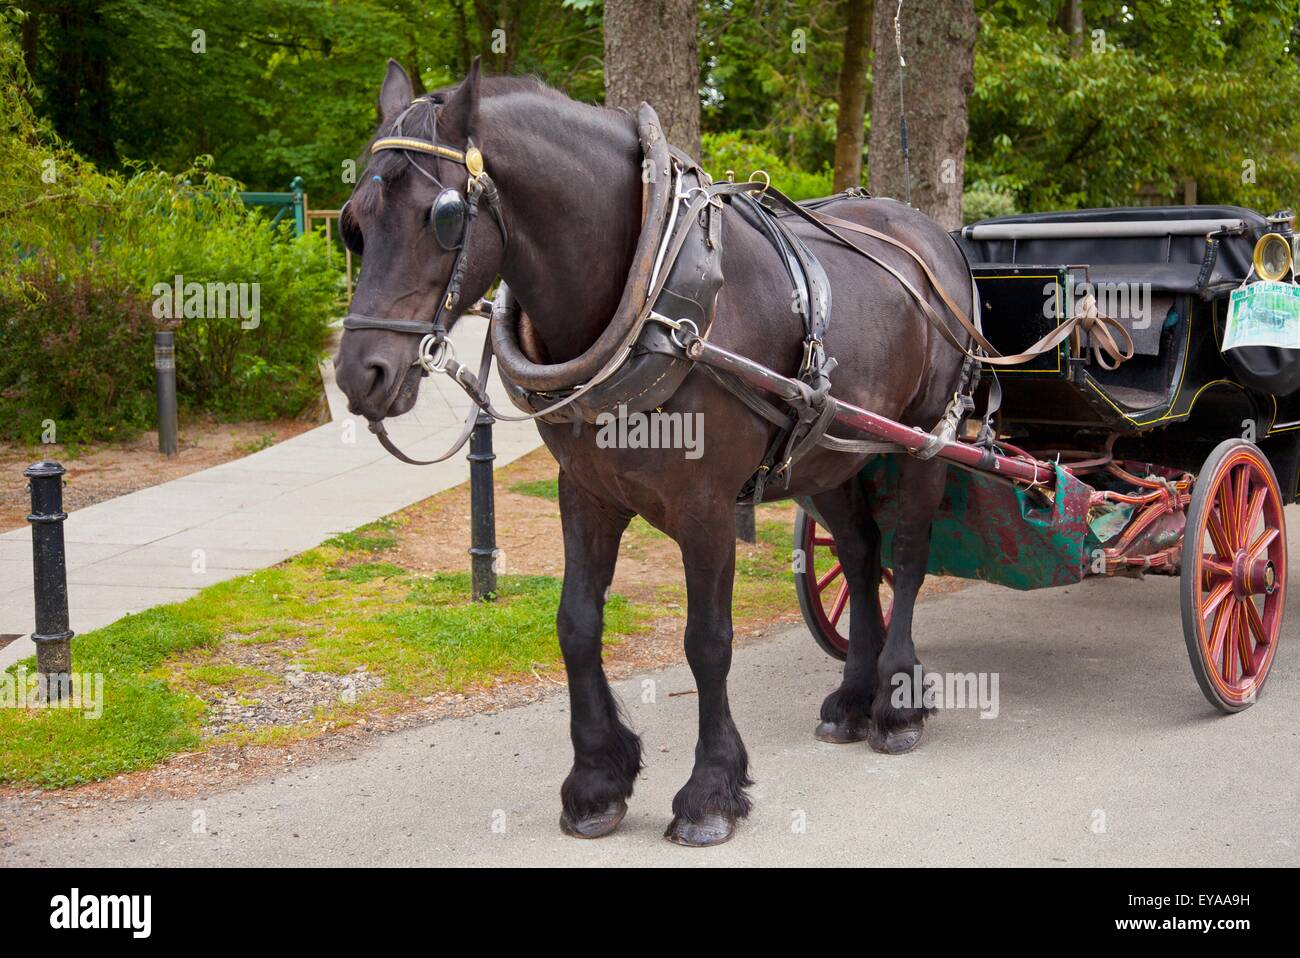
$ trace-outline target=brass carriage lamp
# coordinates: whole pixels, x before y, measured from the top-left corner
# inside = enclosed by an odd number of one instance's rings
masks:
[[[1290,239],[1277,232],[1269,232],[1262,236],[1256,243],[1253,254],[1254,271],[1259,278],[1266,281],[1280,281],[1293,271],[1294,260],[1293,245],[1296,239],[1293,235]]]
[[[1271,230],[1258,240],[1254,250],[1253,259],[1256,275],[1267,281],[1278,281],[1286,278],[1289,272],[1294,279],[1294,265],[1300,258],[1300,237],[1295,230],[1295,211],[1283,208],[1266,217]]]

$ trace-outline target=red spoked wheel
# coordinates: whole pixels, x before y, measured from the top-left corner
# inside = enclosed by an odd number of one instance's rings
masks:
[[[1181,569],[1182,610],[1185,638],[1193,671],[1207,700],[1228,714],[1251,706],[1267,678],[1280,638],[1287,578],[1287,547],[1282,494],[1270,463],[1255,445],[1239,438],[1222,442],[1209,456],[1196,482],[1186,524]]]
[[[794,546],[803,555],[802,571],[795,573],[795,588],[804,619],[818,645],[829,655],[840,660],[846,659],[848,648],[847,613],[849,609],[849,594],[848,583],[838,558],[833,537],[825,530],[820,528],[809,514],[800,508],[797,515],[794,533]],[[892,613],[892,572],[884,568],[880,587],[882,620],[882,627],[887,627]]]

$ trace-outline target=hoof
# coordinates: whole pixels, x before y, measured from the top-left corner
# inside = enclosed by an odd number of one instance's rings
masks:
[[[601,811],[593,813],[575,821],[570,818],[567,813],[562,813],[560,820],[560,829],[564,834],[581,839],[596,839],[612,833],[622,821],[627,811],[627,802],[620,801],[611,804]]]
[[[719,814],[711,813],[698,822],[691,822],[676,815],[665,832],[664,837],[670,841],[680,845],[692,847],[705,847],[724,843],[732,838],[735,832],[735,821]]]
[[[887,732],[881,732],[874,722],[869,728],[866,737],[869,745],[874,751],[885,754],[896,755],[908,752],[915,748],[922,738],[923,726],[919,724],[907,726]]]
[[[818,724],[814,732],[815,739],[819,741],[834,744],[850,744],[864,741],[868,736],[868,728],[850,724],[846,722],[839,723],[823,721]]]

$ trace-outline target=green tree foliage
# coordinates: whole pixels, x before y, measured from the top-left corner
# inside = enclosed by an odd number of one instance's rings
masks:
[[[499,72],[536,73],[595,103],[602,99],[600,4],[551,0],[331,0],[19,0],[29,15],[35,40],[28,62],[39,88],[38,108],[76,148],[107,164],[142,158],[171,170],[185,169],[196,155],[210,154],[216,169],[256,190],[283,190],[294,175],[303,176],[315,207],[337,205],[351,190],[345,163],[355,159],[374,129],[376,96],[388,56],[401,60],[422,91],[449,84],[465,72],[473,55],[482,54],[488,68]],[[84,104],[86,76],[108,75],[112,104],[96,121]],[[62,28],[68,7],[82,9],[75,32]],[[106,128],[110,146],[89,148],[103,140]]]
[[[343,174],[373,129],[374,99],[386,57],[397,57],[425,90],[453,82],[477,54],[493,72],[532,73],[589,103],[602,101],[602,0],[220,0],[0,0],[0,10],[22,8],[31,14],[22,32],[24,53],[37,81],[33,94],[38,113],[81,153],[111,167],[139,159],[179,172],[201,153],[214,156],[214,169],[255,189],[283,189],[293,174],[303,175],[315,207],[335,206],[352,187]],[[1300,178],[1292,148],[1300,89],[1300,0],[1081,0],[1085,31],[1076,47],[1060,23],[1065,0],[976,0],[983,25],[978,43],[967,178],[1000,209],[1008,196],[1023,209],[1128,203],[1140,187],[1180,196],[1184,177],[1196,178],[1200,199],[1266,207],[1296,202]],[[705,135],[738,138],[778,159],[782,168],[820,177],[833,159],[837,85],[844,33],[842,5],[834,0],[699,0],[701,117]],[[904,0],[903,16],[924,17],[924,0]]]
[[[1086,33],[1081,52],[1072,55],[1069,39],[1053,20],[1061,4],[1036,0],[1004,0],[983,4],[983,28],[977,46],[976,87],[971,106],[968,177],[1015,194],[1022,209],[1045,209],[1126,204],[1144,184],[1170,196],[1181,196],[1185,176],[1196,179],[1199,202],[1237,203],[1270,211],[1300,200],[1300,158],[1294,147],[1300,121],[1300,68],[1296,35],[1300,6],[1293,0],[1142,0],[1085,2]]]
[[[779,155],[785,163],[818,174],[831,165],[834,155],[836,101],[845,27],[841,3],[827,0],[702,0],[700,7],[700,52],[703,105],[702,126],[705,133],[735,133]]]

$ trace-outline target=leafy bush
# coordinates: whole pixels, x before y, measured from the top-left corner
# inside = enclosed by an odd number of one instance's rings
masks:
[[[717,134],[706,134],[701,138],[702,163],[715,179],[724,179],[728,170],[732,170],[738,180],[748,177],[752,171],[763,170],[770,176],[772,184],[795,200],[824,196],[832,193],[832,173],[827,167],[814,174],[789,165],[774,154],[754,142],[743,139],[735,131]]]
[[[45,421],[53,421],[56,442],[127,436],[152,424],[152,349],[150,335],[154,327],[148,301],[125,278],[109,270],[86,271],[70,278],[61,276],[53,265],[43,261],[27,274],[23,290],[0,292],[0,325],[4,346],[0,351],[0,434],[33,441],[45,432]]]
[[[245,208],[236,183],[209,171],[210,159],[202,156],[191,170],[175,175],[137,166],[122,174],[101,172],[67,148],[30,110],[30,86],[12,35],[0,21],[0,165],[9,172],[0,181],[0,436],[36,442],[44,419],[56,420],[59,440],[117,438],[153,424],[152,331],[160,326],[176,329],[179,400],[183,409],[211,411],[230,418],[265,418],[298,414],[320,394],[317,362],[322,358],[329,320],[339,300],[341,273],[330,266],[323,236],[293,237],[288,227],[271,228],[262,213]],[[258,306],[256,317],[208,310],[169,310],[177,277],[184,286],[214,284],[245,294],[244,304]]]
[[[177,178],[153,171],[138,173],[124,188],[125,209],[113,241],[102,255],[119,254],[131,262],[138,288],[149,291],[155,318],[176,330],[178,388],[184,404],[234,418],[268,418],[297,414],[321,392],[317,364],[323,355],[328,321],[337,308],[340,274],[328,262],[324,238],[318,234],[294,238],[288,225],[271,228],[261,214],[245,210],[233,182],[209,175],[201,167]],[[256,305],[255,316],[210,310],[206,295],[201,315],[183,316],[184,291],[193,284],[221,293],[223,288],[246,306]],[[186,178],[203,178],[204,191],[185,186]],[[181,285],[181,303],[174,302],[177,285]]]
[[[980,181],[971,184],[963,193],[963,223],[968,224],[995,217],[1009,215],[1019,212],[1014,193],[999,184]]]

